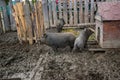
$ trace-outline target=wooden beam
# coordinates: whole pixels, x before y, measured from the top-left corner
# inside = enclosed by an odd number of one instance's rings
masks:
[[[1,80],[21,80],[21,78],[10,78],[8,79],[0,79]]]

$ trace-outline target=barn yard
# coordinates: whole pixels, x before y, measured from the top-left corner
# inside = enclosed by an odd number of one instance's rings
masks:
[[[39,0],[41,1],[36,0],[28,1],[30,0],[23,1],[25,0],[0,0],[0,80],[120,80],[120,22],[120,4],[119,0]],[[43,41],[44,44],[41,44],[42,38],[44,38]],[[58,48],[58,52],[54,50]],[[71,33],[65,33],[69,31]],[[45,32],[49,32],[48,34]],[[77,50],[78,48],[78,52],[76,52]]]
[[[55,52],[49,47],[45,45],[40,45],[39,42],[33,45],[23,44],[24,45],[19,44],[19,42],[17,38],[17,33],[15,32],[10,32],[0,36],[0,78],[20,78],[23,80],[29,80],[32,78],[34,78],[34,80],[119,80],[120,78],[120,55],[120,51],[116,50],[108,50],[105,52],[91,52],[87,51],[75,53],[69,52],[69,48],[61,49],[57,52]]]

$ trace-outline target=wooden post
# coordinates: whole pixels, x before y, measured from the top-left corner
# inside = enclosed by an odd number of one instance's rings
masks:
[[[2,24],[1,17],[1,11],[0,13],[0,36],[3,32]]]
[[[10,12],[11,10],[10,16],[10,26],[12,31],[15,31],[16,30],[16,26],[14,18],[12,14],[11,13],[13,13],[12,6],[12,1],[9,2]]]
[[[72,4],[73,4],[72,0],[70,0],[69,3],[69,12],[70,16],[69,23],[71,25],[73,25],[73,9],[72,11],[73,7]]]
[[[47,0],[42,0],[43,11],[44,21],[45,28],[48,28],[49,26],[49,22],[48,11]]]
[[[26,43],[27,39],[27,32],[25,20],[24,14],[23,10],[24,12],[23,7],[23,3],[17,3],[17,7],[19,15],[20,21],[22,25],[21,28],[22,26],[23,34],[23,39]]]
[[[57,21],[57,17],[56,4],[56,0],[53,0],[52,2],[53,8],[52,6],[53,13],[54,25],[56,25]]]
[[[42,2],[40,0],[39,5],[39,10],[40,14],[39,12],[40,18],[40,38],[41,38],[44,32],[44,23],[43,25],[44,21],[44,20],[42,8]]]
[[[78,1],[80,2],[79,5],[80,5],[79,9],[80,9],[79,15],[80,23],[83,23],[84,21],[84,17],[83,4],[83,0]]]
[[[85,0],[85,23],[88,23],[89,21],[89,17],[88,12],[89,8],[88,10],[89,6],[88,7],[89,0]]]
[[[65,17],[63,17],[65,21],[66,24],[68,24],[68,20],[67,9],[67,0],[64,0],[63,7],[63,16]]]
[[[59,12],[59,18],[62,18],[62,11],[61,8],[62,10],[61,5],[61,0],[58,0],[58,4]]]
[[[48,0],[49,10],[49,16],[50,24],[49,29],[50,27],[53,23],[53,20],[52,15],[53,17],[52,12],[52,1],[50,0]]]
[[[32,25],[30,14],[29,4],[26,3],[24,6],[24,11],[26,24],[27,34],[29,38],[29,44],[33,44],[33,38]]]
[[[91,15],[90,19],[90,22],[93,23],[94,21],[94,16],[95,18],[94,13],[94,0],[91,0],[91,8],[90,6],[91,10],[90,17]]]
[[[77,14],[77,2],[78,1],[74,0],[74,24],[77,24],[78,22],[77,17],[78,19]]]
[[[35,15],[36,27],[36,33],[35,31],[36,37],[36,43],[37,41],[38,40],[40,35],[38,34],[40,34],[39,29],[40,24],[39,21],[38,9],[37,5],[38,7],[38,3],[36,3],[35,5],[34,3],[35,11]]]
[[[17,32],[18,38],[20,42],[21,43],[22,43],[22,39],[23,33],[21,29],[21,26],[18,18],[19,14],[18,16],[18,10],[16,5],[14,5],[13,7],[14,11],[13,9],[14,13],[12,15],[14,16],[16,24]]]
[[[3,12],[1,12],[1,19],[3,31],[5,34],[6,30],[4,20],[3,16]]]

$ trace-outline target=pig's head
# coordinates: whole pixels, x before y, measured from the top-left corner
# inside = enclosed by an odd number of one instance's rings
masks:
[[[47,37],[47,33],[44,33],[41,38],[40,40],[40,44],[47,44],[47,40],[46,42]]]
[[[57,31],[60,32],[61,32],[63,27],[65,23],[65,22],[63,18],[60,18],[57,23]]]
[[[89,37],[93,32],[90,28],[85,28],[84,31],[85,31],[87,36]]]
[[[60,25],[62,25],[62,27],[65,23],[64,19],[62,18],[58,19],[60,20]]]

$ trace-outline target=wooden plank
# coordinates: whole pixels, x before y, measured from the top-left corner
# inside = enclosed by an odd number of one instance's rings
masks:
[[[41,38],[45,31],[44,26],[43,22],[44,23],[43,11],[42,8],[42,2],[41,1],[39,2],[40,8],[40,12],[39,10],[40,14],[40,18],[41,22],[40,20],[41,24],[41,33],[40,38]]]
[[[24,11],[26,24],[27,29],[26,27],[27,31],[27,32],[29,39],[29,44],[33,44],[33,38],[32,25],[30,14],[29,4],[26,3],[24,6]]]
[[[72,7],[73,9],[72,5],[72,3],[73,5],[72,0],[70,0],[69,3],[69,12],[70,16],[68,17],[70,17],[69,22],[70,25],[73,25],[73,15],[72,12],[73,14]]]
[[[66,24],[68,24],[68,20],[67,9],[67,0],[64,0],[63,7],[64,7],[63,10],[63,16],[65,17],[63,17],[65,21]]]
[[[85,0],[85,23],[88,23],[89,21],[89,16],[88,9],[89,11],[88,7],[89,8],[88,2],[89,4],[89,0]]]
[[[91,10],[90,17],[90,22],[93,23],[94,21],[94,16],[95,18],[94,13],[94,0],[91,0],[91,1],[90,5],[91,4],[90,8],[91,8],[90,12]]]
[[[59,14],[59,18],[62,18],[62,11],[61,8],[62,10],[61,5],[61,0],[58,0],[58,4]]]
[[[0,13],[0,36],[3,32],[2,26],[1,15],[1,11]]]
[[[98,45],[98,42],[96,41],[88,41],[87,44],[90,45]]]
[[[44,21],[45,28],[48,28],[49,26],[49,20],[48,13],[47,0],[42,0],[43,11]]]
[[[80,23],[82,24],[77,24],[69,25],[71,24],[66,25],[65,24],[63,28],[68,27],[68,28],[72,28],[83,27],[81,28],[85,27],[89,27],[97,25],[94,23]],[[53,26],[51,27],[55,27],[57,26]]]
[[[77,24],[78,23],[78,19],[76,18],[78,18],[77,13],[77,2],[78,1],[74,0],[74,24]]]
[[[48,4],[49,8],[48,6],[49,10],[49,18],[50,24],[49,29],[50,27],[53,23],[53,20],[52,15],[53,17],[52,12],[52,1],[50,0],[48,0]]]
[[[1,80],[21,80],[21,78],[10,78],[8,79],[0,79]]]
[[[57,21],[57,17],[56,4],[56,0],[52,0],[52,7],[53,15],[54,25],[56,25]]]
[[[38,28],[39,35],[38,39],[40,39],[42,35],[42,22],[43,24],[42,20],[43,21],[42,17],[41,13],[42,15],[42,6],[40,1],[37,6],[39,7],[37,8],[38,12],[39,22],[40,26],[39,24],[39,30]]]
[[[40,39],[41,35],[41,16],[40,15],[41,13],[40,8],[41,10],[41,5],[38,3],[36,3],[36,21],[38,25],[37,26],[37,32],[36,30],[37,34],[36,32],[37,36],[37,41]]]
[[[10,14],[9,19],[10,17],[10,26],[12,31],[16,31],[16,26],[14,18],[12,14]],[[13,13],[12,7],[13,5],[12,6],[12,1],[8,1],[10,2],[8,4],[11,11],[11,13]]]
[[[35,66],[30,74],[30,78],[27,80],[36,80],[34,79],[39,67],[43,61],[45,59],[40,56],[39,60],[37,61],[36,66]]]
[[[1,12],[1,19],[3,31],[5,34],[6,31],[4,19],[3,14],[3,12]]]
[[[21,44],[22,42],[22,38],[23,34],[22,33],[24,32],[22,32],[20,23],[18,18],[19,14],[18,16],[18,10],[16,5],[14,5],[13,8],[14,13],[12,14],[14,17],[16,24],[17,32],[18,38]]]
[[[17,3],[17,6],[19,15],[20,21],[22,25],[22,30],[23,28],[22,32],[23,30],[22,34],[23,32],[23,36],[25,39],[25,43],[27,40],[27,33],[25,20],[24,15],[24,14],[23,10],[24,12],[23,7],[23,3]]]
[[[100,52],[105,52],[106,50],[102,48],[92,48],[87,50],[90,50],[88,51]]]
[[[80,2],[80,4],[79,2],[80,6],[79,10],[80,9],[79,15],[80,23],[83,23],[84,21],[84,17],[83,4],[83,0],[78,1]]]
[[[34,32],[35,40],[37,43],[38,35],[38,30],[37,32],[39,24],[38,20],[37,9],[36,4],[38,3],[34,3],[34,12],[32,14],[32,21],[34,21]]]
[[[34,38],[36,39],[34,39],[37,43],[37,32],[36,19],[36,11],[35,7],[36,9],[35,5],[36,5],[34,2],[34,10],[32,10],[31,15],[32,25],[33,23],[32,27],[33,25],[32,29],[33,27]]]

